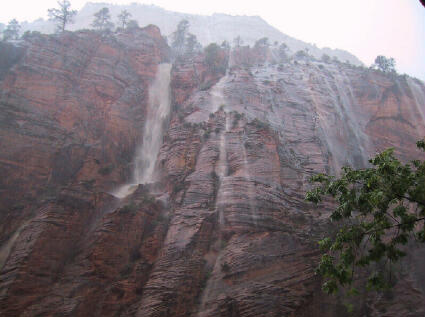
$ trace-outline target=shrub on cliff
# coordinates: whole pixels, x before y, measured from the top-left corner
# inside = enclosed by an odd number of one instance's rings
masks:
[[[325,63],[329,64],[331,61],[331,57],[329,55],[325,54],[323,54],[321,58],[321,60]]]
[[[19,39],[19,32],[21,27],[16,19],[12,19],[8,24],[6,28],[3,32],[3,39],[4,41],[15,40]]]
[[[280,58],[281,61],[286,61],[288,58],[287,53],[289,49],[287,45],[284,43],[283,43],[279,46],[278,50],[278,54]]]
[[[189,33],[186,39],[185,52],[185,54],[191,55],[200,51],[201,51],[202,47],[201,45],[194,34]]]
[[[0,80],[4,79],[3,78],[8,72],[12,66],[19,62],[19,61],[22,57],[23,56],[25,51],[22,47],[16,46],[10,43],[4,42],[0,42]]]
[[[269,129],[269,124],[267,124],[267,123],[260,120],[256,118],[252,121],[251,120],[251,124],[255,126],[256,127],[261,130],[265,130]]]
[[[260,39],[255,42],[254,48],[268,48],[270,46],[269,41],[267,37],[264,37]]]
[[[204,51],[205,55],[205,62],[208,67],[212,72],[217,73],[223,73],[226,71],[227,65],[227,61],[226,52],[222,49],[215,43],[211,43],[206,47]]]
[[[139,25],[137,21],[135,20],[129,20],[127,24],[127,29],[129,30],[133,30],[139,28]]]
[[[320,247],[324,252],[317,270],[326,280],[323,285],[323,289],[328,293],[335,293],[339,287],[351,286],[358,275],[358,268],[365,267],[371,269],[366,286],[370,289],[384,289],[390,287],[393,282],[391,278],[392,265],[406,255],[406,245],[410,240],[415,239],[420,242],[425,242],[425,161],[415,160],[408,164],[401,163],[393,154],[393,149],[388,149],[369,160],[373,167],[355,170],[350,167],[343,167],[341,176],[337,177],[321,174],[312,177],[312,181],[321,184],[306,194],[306,200],[317,204],[321,201],[323,196],[331,196],[336,200],[337,206],[330,216],[330,220],[337,225],[338,230],[335,235],[327,237],[319,242]],[[425,151],[425,140],[417,142],[417,147]]]
[[[380,55],[378,56],[377,56],[374,62],[374,64],[370,67],[375,68],[383,72],[390,73],[394,73],[395,71],[395,62],[394,58],[388,58],[384,56]]]
[[[305,50],[300,50],[295,53],[295,58],[298,59],[307,59],[311,56],[308,54],[308,50],[307,49]]]

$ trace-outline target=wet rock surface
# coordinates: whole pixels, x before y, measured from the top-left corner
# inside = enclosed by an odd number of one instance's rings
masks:
[[[326,297],[320,290],[320,279],[313,273],[320,255],[315,241],[329,229],[325,219],[330,209],[317,210],[303,200],[310,175],[316,172],[336,173],[345,163],[362,168],[376,151],[392,146],[404,160],[417,156],[415,141],[425,135],[425,88],[423,83],[407,77],[386,74],[336,62],[326,63],[315,60],[279,60],[271,53],[242,47],[232,53],[226,74],[209,70],[202,55],[175,61],[171,70],[171,114],[163,133],[163,142],[156,161],[158,180],[155,184],[141,185],[130,195],[121,200],[105,192],[128,181],[137,142],[142,141],[150,88],[159,62],[167,61],[168,51],[157,28],[152,26],[133,34],[119,34],[110,39],[91,32],[68,33],[61,37],[43,36],[28,41],[24,57],[10,69],[0,85],[2,114],[0,136],[4,149],[0,154],[1,191],[0,310],[6,316],[226,316],[341,316],[347,313],[342,299]],[[360,316],[424,316],[423,249],[417,249],[415,255],[403,264],[402,276],[392,295],[363,297],[354,314]]]

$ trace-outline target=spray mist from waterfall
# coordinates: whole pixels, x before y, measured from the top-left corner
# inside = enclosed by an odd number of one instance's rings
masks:
[[[130,183],[121,186],[112,194],[119,198],[123,198],[132,193],[136,189],[138,184],[151,183],[155,181],[155,166],[157,157],[162,143],[164,132],[164,125],[168,118],[170,111],[170,76],[171,64],[159,64],[155,79],[149,90],[149,101],[146,121],[144,126],[143,139],[141,146],[138,147],[134,162],[134,167],[132,179]]]

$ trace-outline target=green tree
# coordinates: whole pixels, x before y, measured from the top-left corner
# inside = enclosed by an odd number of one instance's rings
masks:
[[[306,50],[300,50],[295,53],[295,57],[298,59],[308,59],[309,55],[308,56],[308,51]]]
[[[127,29],[135,29],[139,28],[138,22],[135,20],[129,20],[127,24]]]
[[[204,50],[205,58],[205,62],[210,70],[217,73],[224,73],[226,70],[228,61],[226,52],[222,49],[221,50],[220,46],[215,43],[210,43]]]
[[[319,242],[320,247],[324,252],[317,270],[325,279],[322,289],[328,293],[334,293],[341,287],[352,286],[353,281],[359,277],[359,268],[368,268],[367,287],[371,289],[383,289],[389,287],[391,282],[391,266],[406,254],[406,244],[413,238],[421,242],[425,242],[425,161],[415,160],[407,164],[401,162],[393,155],[393,149],[387,149],[370,160],[372,167],[356,170],[349,167],[343,167],[341,176],[335,177],[323,174],[319,174],[312,177],[311,181],[321,184],[306,194],[306,200],[316,203],[322,202],[322,196],[331,196],[336,200],[337,206],[330,216],[330,220],[337,225],[338,230],[334,236],[327,237]],[[425,150],[425,139],[417,142],[418,149]]]
[[[92,24],[93,27],[101,31],[106,31],[111,30],[114,26],[114,25],[111,21],[111,17],[108,8],[104,7],[96,13],[94,15],[95,18]]]
[[[10,40],[15,40],[19,39],[19,32],[21,27],[16,19],[12,19],[8,24],[6,28],[3,32],[3,40],[7,41]]]
[[[194,34],[188,33],[186,40],[185,51],[185,53],[190,55],[200,50],[201,46],[196,37]]]
[[[331,57],[329,55],[325,54],[323,54],[321,58],[322,61],[328,64],[331,62]]]
[[[225,50],[230,50],[230,45],[228,41],[224,40],[221,45],[221,48]]]
[[[380,55],[378,56],[377,56],[372,67],[372,68],[376,68],[384,72],[388,72],[387,73],[391,72],[395,72],[395,62],[394,58],[388,58],[384,56]]]
[[[186,40],[189,28],[189,22],[186,20],[181,20],[177,26],[177,30],[172,34],[172,41],[171,46],[176,55],[182,55],[186,52],[185,51]]]
[[[269,41],[267,37],[264,37],[256,41],[254,47],[257,48],[268,48],[270,46]]]
[[[48,10],[49,19],[55,21],[56,23],[58,33],[59,32],[64,32],[67,25],[73,23],[73,20],[77,12],[76,10],[71,10],[71,5],[69,1],[67,0],[63,0],[57,2],[59,9],[53,8]]]
[[[122,28],[126,28],[129,22],[129,18],[132,16],[127,10],[123,10],[118,16],[119,23]]]
[[[279,46],[278,51],[278,53],[281,60],[285,60],[287,59],[287,55],[288,47],[285,43],[283,43]]]

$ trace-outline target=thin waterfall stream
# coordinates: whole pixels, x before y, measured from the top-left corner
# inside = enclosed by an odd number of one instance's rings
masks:
[[[119,198],[123,198],[134,192],[139,184],[151,183],[155,181],[155,167],[158,154],[162,143],[164,132],[164,127],[170,113],[170,78],[171,64],[166,63],[159,64],[155,79],[149,89],[149,99],[147,117],[144,127],[143,140],[141,146],[137,149],[134,161],[134,168],[132,177],[132,181],[117,188],[112,194]]]

